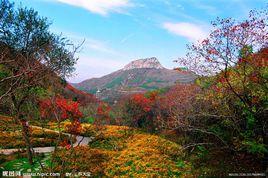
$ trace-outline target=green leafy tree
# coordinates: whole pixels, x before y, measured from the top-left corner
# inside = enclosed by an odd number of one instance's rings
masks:
[[[0,82],[0,101],[9,100],[11,104],[14,117],[16,121],[21,123],[22,125],[24,139],[26,143],[29,162],[32,163],[32,154],[29,137],[29,127],[27,113],[30,112],[26,106],[31,105],[38,95],[35,89],[40,88],[48,89],[56,85],[60,86],[60,79],[70,75],[75,70],[74,65],[77,60],[74,56],[76,49],[68,40],[52,33],[49,30],[50,24],[46,18],[40,17],[36,11],[32,9],[22,8],[15,8],[13,3],[12,3],[7,0],[1,0],[0,3]]]

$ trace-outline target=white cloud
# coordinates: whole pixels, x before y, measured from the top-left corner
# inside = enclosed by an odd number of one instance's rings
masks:
[[[120,43],[124,43],[134,36],[134,33],[132,33],[128,35],[121,40]]]
[[[108,54],[117,56],[121,56],[121,54],[120,53],[113,49],[108,45],[106,41],[100,41],[102,40],[95,39],[88,37],[72,33],[73,32],[64,32],[63,34],[68,37],[71,41],[73,43],[76,45],[78,45],[82,44],[80,51],[83,53],[85,53],[91,51],[96,51],[96,52]],[[55,30],[56,32],[60,30]]]
[[[204,4],[199,3],[195,6],[198,8],[205,11],[211,15],[215,15],[214,16],[218,14],[219,11],[216,7]]]
[[[110,59],[104,58],[100,58],[85,56],[81,56],[78,62],[81,66],[88,66],[93,67],[99,69],[99,68],[106,69],[112,69],[117,70],[123,67],[126,63],[124,61],[120,60]]]
[[[89,49],[94,50],[99,52],[104,53],[115,55],[119,55],[118,54],[115,50],[111,48],[104,42],[88,38],[85,38],[85,41],[82,47],[85,51]]]
[[[107,58],[102,58],[86,56],[80,56],[80,57],[75,67],[76,67],[76,70],[75,75],[67,79],[69,81],[74,83],[81,82],[81,81],[95,77],[99,77],[103,76],[120,69],[125,66],[127,61],[111,59]]]
[[[193,23],[183,22],[175,23],[167,22],[163,24],[163,28],[172,33],[176,35],[184,37],[191,41],[195,41],[200,40],[206,38],[208,33],[207,32],[202,26]]]
[[[87,79],[94,77],[100,77],[120,69],[125,66],[128,61],[124,60],[128,58],[128,55],[114,49],[110,46],[108,41],[104,41],[79,34],[54,28],[52,32],[64,34],[62,36],[67,36],[71,43],[75,44],[77,46],[84,42],[76,55],[79,58],[75,66],[76,70],[73,75],[67,79],[70,82],[80,82]]]
[[[109,12],[113,12],[122,13],[124,8],[128,7],[132,5],[129,1],[130,0],[54,0],[56,1],[74,6],[80,7],[85,9],[93,13],[94,13],[106,16]]]

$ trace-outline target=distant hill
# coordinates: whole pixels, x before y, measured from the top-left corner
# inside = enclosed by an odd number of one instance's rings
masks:
[[[192,73],[185,70],[172,70],[164,68],[157,59],[155,57],[151,58],[141,59],[133,61],[127,65],[122,69],[112,73],[99,78],[95,78],[89,79],[77,84],[71,84],[79,89],[87,92],[96,95],[99,99],[104,100],[112,101],[117,99],[123,95],[140,92],[145,92],[149,90],[157,89],[162,88],[169,87],[177,83],[191,83],[196,79],[196,75]]]
[[[92,94],[90,94],[86,92],[79,90],[75,88],[71,85],[67,83],[67,84],[64,89],[64,95],[65,97],[79,101],[79,103],[83,105],[86,104],[91,103],[95,103],[99,102],[97,98]]]

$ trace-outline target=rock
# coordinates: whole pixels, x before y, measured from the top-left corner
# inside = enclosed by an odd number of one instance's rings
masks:
[[[127,70],[143,68],[149,68],[160,69],[164,69],[164,68],[160,63],[157,58],[153,57],[149,58],[135,60],[126,65],[122,70]]]

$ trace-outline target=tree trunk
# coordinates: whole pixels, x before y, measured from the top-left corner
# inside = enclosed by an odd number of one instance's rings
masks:
[[[33,165],[33,154],[31,148],[30,136],[29,129],[29,125],[27,121],[23,120],[21,120],[22,128],[22,133],[24,141],[25,141],[27,154],[28,160],[30,165]]]
[[[32,165],[33,163],[33,154],[31,148],[30,136],[29,129],[29,125],[27,120],[25,120],[20,110],[22,105],[24,104],[25,100],[26,99],[28,95],[25,95],[19,102],[16,98],[15,95],[12,95],[11,97],[14,107],[15,105],[16,114],[15,118],[16,122],[20,122],[22,126],[22,135],[26,145],[27,154],[29,163],[30,164]]]

